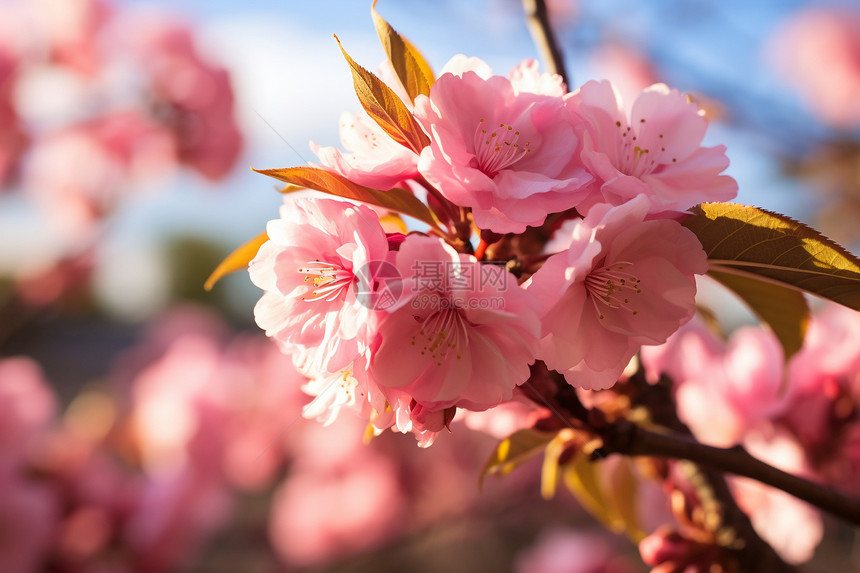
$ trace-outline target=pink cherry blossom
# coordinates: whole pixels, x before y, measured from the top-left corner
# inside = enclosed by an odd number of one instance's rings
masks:
[[[360,552],[379,544],[396,530],[394,517],[401,499],[389,460],[383,456],[366,454],[355,458],[353,467],[344,472],[323,474],[299,472],[292,474],[275,495],[269,533],[272,544],[283,561],[305,567]]]
[[[33,12],[39,16],[33,21],[47,37],[51,59],[58,64],[75,70],[83,75],[96,76],[104,64],[107,54],[98,41],[111,19],[112,7],[104,0],[35,0]]]
[[[732,477],[729,481],[733,493],[740,507],[750,515],[750,519],[757,533],[776,550],[783,559],[791,563],[798,564],[810,559],[823,535],[822,517],[817,509],[783,491],[769,487],[748,478]],[[808,478],[812,475],[801,446],[789,435],[783,432],[752,432],[746,438],[743,445],[755,457],[786,472]]]
[[[478,75],[481,79],[486,80],[493,76],[492,68],[483,60],[477,57],[460,54],[456,54],[445,64],[438,74],[440,77],[449,73],[461,78],[464,73],[471,71]]]
[[[803,347],[792,359],[789,365],[791,391],[788,405],[775,422],[788,431],[802,444],[810,464],[822,481],[853,492],[860,492],[860,422],[857,405],[860,401],[860,376],[857,371],[860,357],[857,341],[860,334],[860,320],[856,311],[834,304],[829,304],[812,317]]]
[[[593,532],[558,528],[544,531],[533,545],[518,555],[515,561],[514,572],[519,573],[627,573],[633,570],[631,564],[618,555],[618,549],[614,547],[610,537]]]
[[[660,527],[639,542],[639,551],[644,563],[653,567],[649,573],[696,573],[715,570],[720,571],[726,570],[726,566],[734,566],[735,562],[731,560],[731,565],[724,563],[728,559],[723,549],[711,539],[702,539],[703,535],[698,531],[685,532],[677,530],[671,526],[665,525]]]
[[[362,112],[356,115],[344,112],[341,116],[340,131],[341,143],[347,152],[342,152],[334,147],[324,147],[311,142],[311,149],[318,157],[322,166],[346,177],[355,183],[377,189],[386,190],[393,188],[404,180],[413,178],[418,175],[418,155],[390,138],[375,121]]]
[[[60,520],[62,507],[56,491],[47,484],[27,478],[24,471],[15,466],[9,466],[6,459],[0,461],[0,528],[3,532],[0,536],[0,570],[11,573],[25,573],[43,570],[45,559],[55,541]]]
[[[49,459],[52,483],[63,508],[63,516],[58,533],[54,541],[53,554],[68,567],[105,560],[111,548],[111,541],[129,512],[136,509],[138,491],[136,478],[122,469],[104,445],[66,431],[56,436]]]
[[[469,429],[486,433],[500,440],[504,439],[519,430],[533,427],[537,420],[549,415],[549,410],[539,407],[532,401],[525,397],[520,392],[514,391],[514,399],[502,403],[490,409],[483,411],[464,411],[463,415],[458,417]]]
[[[134,408],[131,418],[131,430],[139,448],[144,468],[152,474],[164,473],[188,465],[208,474],[220,474],[231,414],[229,401],[224,399],[225,388],[229,375],[220,360],[222,350],[206,338],[189,336],[176,340],[165,355],[141,372],[134,382],[132,394]]]
[[[860,96],[860,13],[854,5],[841,7],[811,7],[796,11],[778,26],[771,39],[768,48],[770,59],[785,82],[797,91],[814,114],[828,124],[837,127],[850,128],[860,125],[860,107],[856,104]]]
[[[56,399],[46,381],[39,365],[30,358],[22,357],[0,358],[0,532],[0,570],[25,572],[41,570],[45,558],[54,543],[60,523],[62,509],[58,493],[45,480],[32,477],[32,462],[41,458],[42,442],[48,438],[57,408]]]
[[[163,117],[176,139],[179,162],[190,167],[208,179],[217,180],[226,176],[232,169],[240,155],[243,142],[234,113],[234,95],[229,73],[226,69],[204,57],[198,47],[191,29],[186,25],[163,15],[129,12],[118,25],[115,33],[125,41],[141,67],[146,71],[151,89],[159,104],[165,107]]]
[[[55,396],[45,379],[41,369],[34,360],[24,357],[0,358],[0,448],[3,452],[3,459],[7,461],[11,459],[20,460],[25,458],[36,435],[46,430],[56,414],[57,405]]]
[[[382,389],[377,386],[371,386],[371,378],[365,367],[357,371],[362,379],[369,380],[366,384],[378,391],[371,391],[368,395],[372,408],[370,419],[370,426],[376,436],[387,429],[405,434],[411,433],[415,436],[418,447],[425,448],[433,445],[438,434],[449,424],[451,420],[445,410],[426,406],[421,403],[416,402],[408,392],[394,388],[388,388]]]
[[[776,417],[785,410],[793,390],[786,377],[782,350],[773,334],[764,328],[751,326],[743,327],[734,332],[725,344],[698,321],[691,321],[669,339],[664,346],[642,348],[642,361],[653,380],[661,373],[668,374],[675,384],[678,414],[699,440],[712,445],[728,447],[740,444],[747,432]]]
[[[305,198],[288,198],[280,210],[281,218],[269,222],[267,229],[269,239],[261,248],[249,267],[251,280],[265,292],[255,308],[255,317],[258,325],[283,345],[288,352],[302,347],[310,352],[313,370],[335,372],[351,363],[365,349],[368,321],[372,310],[357,290],[363,285],[369,291],[372,277],[368,276],[371,262],[385,261],[388,255],[388,242],[376,215],[367,207],[329,199]]]
[[[706,256],[696,236],[673,220],[644,220],[649,206],[646,197],[639,197],[624,205],[614,208],[604,204],[594,207],[586,218],[569,221],[559,231],[570,237],[570,248],[550,257],[523,286],[542,303],[543,336],[537,357],[545,362],[548,367],[562,373],[571,385],[588,389],[600,389],[612,386],[641,345],[660,344],[693,315],[696,289],[694,274],[703,274],[707,268]]]
[[[382,402],[384,398],[373,397],[369,394],[379,392],[374,385],[361,382],[353,375],[355,366],[352,364],[336,372],[322,372],[311,367],[304,367],[300,363],[299,370],[308,378],[301,389],[307,394],[315,398],[302,408],[302,415],[309,419],[316,419],[325,426],[332,424],[337,418],[342,408],[350,409],[362,416],[368,418],[372,415],[372,404],[380,405],[383,410]]]
[[[539,63],[533,59],[526,59],[509,72],[508,77],[515,92],[520,93],[524,92],[527,93],[540,94],[559,97],[564,95],[567,91],[567,87],[559,74],[539,73]]]
[[[254,489],[266,484],[284,460],[282,433],[298,415],[304,398],[299,389],[305,379],[272,341],[262,336],[241,336],[228,339],[219,333],[226,325],[196,307],[174,307],[166,318],[155,322],[141,345],[125,362],[134,363],[138,357],[144,366],[129,376],[131,406],[128,427],[144,469],[149,475],[158,476],[190,466],[201,476],[213,477],[240,489]]]
[[[198,473],[193,466],[184,466],[173,471],[150,478],[143,485],[138,506],[125,525],[122,532],[122,542],[132,551],[136,571],[165,571],[174,570],[186,565],[209,537],[226,524],[231,514],[233,503],[228,491],[213,476]]]
[[[354,417],[342,417],[329,427],[310,425],[298,438],[291,441],[295,461],[288,476],[275,493],[269,527],[269,536],[278,555],[286,563],[298,566],[309,566],[370,548],[394,534],[403,524],[397,519],[407,501],[398,478],[398,472],[392,457],[362,443],[362,421]]]
[[[298,390],[305,379],[293,366],[290,357],[283,354],[277,346],[264,337],[243,337],[231,341],[224,353],[226,364],[237,371],[222,399],[231,406],[230,434],[224,448],[223,469],[225,478],[231,486],[245,490],[257,490],[270,482],[281,466],[285,456],[283,444],[289,437],[286,430],[299,414],[303,396]]]
[[[509,72],[507,76],[515,93],[519,94],[521,92],[558,97],[562,96],[568,91],[561,76],[557,74],[543,73],[539,71],[539,64],[536,60],[527,58],[522,61]],[[494,75],[491,67],[482,59],[475,57],[468,57],[462,54],[457,54],[448,61],[439,73],[440,76],[449,73],[461,78],[467,72],[472,72],[478,75],[482,80],[487,80]]]
[[[20,64],[16,53],[0,43],[0,189],[6,184],[14,173],[20,158],[28,144],[28,137],[16,110],[13,100],[13,95],[18,68]]]
[[[460,254],[437,238],[411,235],[401,245],[396,257],[396,265],[403,277],[407,292],[402,305],[380,319],[376,339],[369,355],[368,373],[384,393],[394,390],[408,394],[429,413],[454,406],[483,410],[511,398],[514,387],[528,379],[539,328],[533,300],[503,268],[480,264],[470,255]]]
[[[130,111],[104,115],[94,120],[57,131],[37,142],[27,165],[25,187],[65,230],[73,234],[86,232],[96,222],[114,211],[123,192],[143,189],[159,177],[172,172],[175,159],[175,142],[169,132],[143,115]],[[81,165],[88,165],[86,170],[79,169]]]
[[[617,205],[641,194],[650,198],[650,213],[682,212],[701,202],[731,200],[736,194],[738,186],[732,177],[719,174],[729,165],[724,146],[700,147],[707,128],[707,121],[696,105],[690,102],[685,95],[662,84],[656,84],[643,91],[633,104],[629,116],[613,86],[607,81],[589,81],[567,99],[568,107],[579,122],[583,142],[582,161],[594,178],[604,201]]]
[[[299,369],[308,379],[301,390],[314,398],[302,408],[302,417],[314,418],[325,426],[329,426],[338,419],[342,409],[350,410],[369,423],[367,430],[372,430],[375,436],[388,429],[404,433],[414,433],[420,447],[429,447],[434,441],[437,433],[445,427],[446,421],[444,411],[431,411],[415,402],[410,394],[393,389],[381,390],[367,371],[367,358],[362,357],[354,363],[336,372],[323,372],[310,367],[306,350],[293,352],[293,358]]]
[[[590,178],[574,155],[579,140],[574,132],[573,118],[565,114],[563,98],[517,90],[508,78],[497,76],[484,78],[472,71],[464,71],[461,76],[446,73],[436,80],[428,96],[416,97],[415,116],[431,139],[431,144],[422,151],[418,166],[420,173],[448,199],[457,205],[471,207],[476,226],[502,233],[524,231],[528,225],[539,226],[548,214],[571,208],[583,199]]]
[[[706,378],[711,372],[713,365],[717,364],[725,349],[725,342],[716,336],[712,329],[696,316],[685,324],[662,345],[642,347],[640,357],[648,381],[653,384],[658,382],[662,374],[670,376],[675,383],[685,380]]]
[[[310,145],[311,150],[318,156],[321,166],[344,176],[356,183],[377,189],[388,190],[416,177],[418,173],[417,167],[418,157],[416,153],[391,139],[377,123],[363,111],[354,115],[345,111],[340,117],[340,139],[345,153],[334,147],[324,147],[312,141]],[[411,111],[412,102],[399,80],[390,62],[386,60],[379,67],[378,76],[388,85]]]
[[[856,375],[860,368],[860,347],[857,343],[860,338],[860,316],[855,310],[836,304],[829,303],[813,315],[809,324],[803,347],[792,359],[790,366],[793,384],[805,393],[822,392],[825,379],[841,379],[846,386],[853,386],[851,392],[860,398],[860,378]]]

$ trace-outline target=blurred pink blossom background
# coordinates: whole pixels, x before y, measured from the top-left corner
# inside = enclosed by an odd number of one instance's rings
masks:
[[[515,390],[512,400],[490,411],[458,414],[429,449],[417,449],[414,439],[389,432],[376,436],[363,419],[346,410],[328,427],[301,416],[311,397],[307,378],[277,346],[251,325],[251,305],[237,310],[225,298],[241,299],[242,287],[225,279],[225,290],[205,294],[200,285],[234,242],[231,229],[212,216],[164,248],[159,261],[116,237],[137,224],[139,235],[165,234],[161,222],[191,218],[166,197],[190,193],[197,213],[219,206],[236,225],[241,208],[225,202],[230,192],[247,199],[245,152],[261,138],[248,130],[247,79],[252,64],[229,41],[214,51],[196,17],[141,2],[98,0],[9,0],[0,5],[0,202],[0,390],[0,572],[105,573],[191,571],[515,571],[519,573],[619,573],[672,570],[697,542],[672,518],[665,490],[685,487],[670,469],[664,479],[639,472],[640,520],[650,536],[633,542],[600,526],[566,491],[549,500],[541,499],[539,458],[500,480],[490,477],[479,491],[478,476],[497,442],[518,430],[552,423],[552,414]],[[771,332],[747,324],[723,338],[696,318],[662,345],[642,352],[642,363],[652,380],[674,377],[678,414],[699,440],[719,446],[742,445],[776,466],[859,495],[860,451],[860,320],[850,311],[825,306],[812,320],[806,344],[786,365]],[[860,17],[856,10],[815,8],[786,15],[764,50],[774,71],[822,124],[846,133],[860,125]],[[294,135],[277,122],[264,144],[275,158],[302,154],[368,185],[389,188],[429,167],[414,154],[369,143],[380,129],[353,106],[322,111],[333,132],[340,126],[341,148],[295,142],[301,153],[280,146]],[[813,558],[834,526],[814,509],[770,488],[733,478],[730,487],[755,526],[787,561],[801,563]],[[626,103],[665,75],[660,63],[622,34],[607,34],[580,62],[612,80]],[[319,111],[293,104],[284,82],[307,94],[336,73],[349,89],[348,68],[316,64],[316,43],[296,51],[310,70],[260,69],[265,96],[315,122]],[[523,51],[507,83],[524,93],[561,90],[559,83],[540,84]],[[561,31],[586,17],[584,2],[550,2]],[[111,313],[108,297],[126,298],[137,323]],[[165,199],[165,209],[129,223],[128,210],[158,210],[141,197]],[[494,9],[520,23],[519,3],[494,2]],[[696,101],[716,116],[727,110],[704,94]],[[483,71],[482,62],[456,58],[453,64]],[[277,217],[277,197],[259,222]],[[262,181],[253,192],[276,194]],[[614,96],[601,102],[620,114]],[[707,152],[721,162],[723,150],[709,147]],[[186,188],[205,189],[207,203]]]

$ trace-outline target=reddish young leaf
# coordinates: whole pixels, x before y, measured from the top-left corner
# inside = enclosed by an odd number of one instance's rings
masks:
[[[264,232],[239,247],[227,256],[218,266],[208,278],[204,284],[204,288],[208,291],[224,276],[235,271],[246,268],[251,260],[255,257],[259,249],[268,239],[266,232]]]
[[[255,170],[259,173],[272,177],[293,186],[284,188],[283,192],[290,192],[300,189],[310,189],[382,207],[414,218],[435,227],[434,219],[428,208],[409,191],[397,188],[386,191],[381,191],[356,184],[341,175],[318,168],[306,167],[293,167],[283,169]]]
[[[374,23],[383,47],[392,66],[398,78],[412,101],[420,94],[428,95],[435,79],[432,69],[424,57],[413,45],[394,30],[387,21],[382,18],[375,9],[378,0],[374,0],[371,10]]]
[[[386,84],[373,74],[356,63],[345,50],[335,35],[335,37],[351,69],[356,93],[364,109],[392,139],[417,153],[429,144],[429,140],[403,102]]]

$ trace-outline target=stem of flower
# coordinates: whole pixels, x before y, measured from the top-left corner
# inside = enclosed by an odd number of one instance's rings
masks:
[[[529,30],[533,40],[549,73],[554,73],[561,76],[566,85],[570,85],[565,68],[564,58],[550,24],[548,12],[545,0],[523,0],[523,5]]]

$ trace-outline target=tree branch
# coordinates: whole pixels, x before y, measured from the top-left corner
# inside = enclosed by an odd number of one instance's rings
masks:
[[[718,470],[749,478],[779,489],[856,525],[860,525],[860,500],[843,494],[833,489],[784,472],[753,457],[742,447],[720,448],[702,444],[687,436],[674,433],[659,433],[647,430],[625,420],[611,425],[603,433],[604,444],[603,453],[616,453],[635,456],[647,456],[684,459]]]
[[[758,535],[748,516],[737,504],[723,475],[726,470],[758,479],[757,471],[745,472],[730,461],[726,467],[713,461],[708,454],[720,448],[704,447],[704,454],[688,429],[678,418],[671,392],[671,382],[666,379],[655,385],[647,382],[641,370],[624,384],[617,385],[611,392],[627,398],[632,406],[646,408],[652,420],[670,434],[658,434],[645,430],[624,417],[611,420],[600,407],[588,409],[582,404],[575,390],[560,376],[555,376],[556,391],[549,405],[544,397],[541,401],[553,411],[566,412],[569,417],[559,414],[563,418],[602,439],[604,445],[592,454],[596,457],[613,453],[689,460],[701,479],[689,480],[703,504],[710,499],[719,506],[721,526],[736,534],[733,540],[725,539],[724,550],[734,555],[744,571],[769,571],[775,573],[797,573],[797,568],[785,562],[773,548]],[[790,475],[792,482],[801,481],[816,490],[822,488]],[[730,458],[738,454],[735,449],[722,452],[721,456]],[[756,468],[767,465],[753,458]],[[768,466],[779,474],[785,473]],[[746,458],[752,457],[744,451]]]
[[[529,30],[548,72],[560,75],[569,87],[568,77],[565,69],[564,58],[550,24],[547,8],[544,0],[523,0],[523,5]]]

